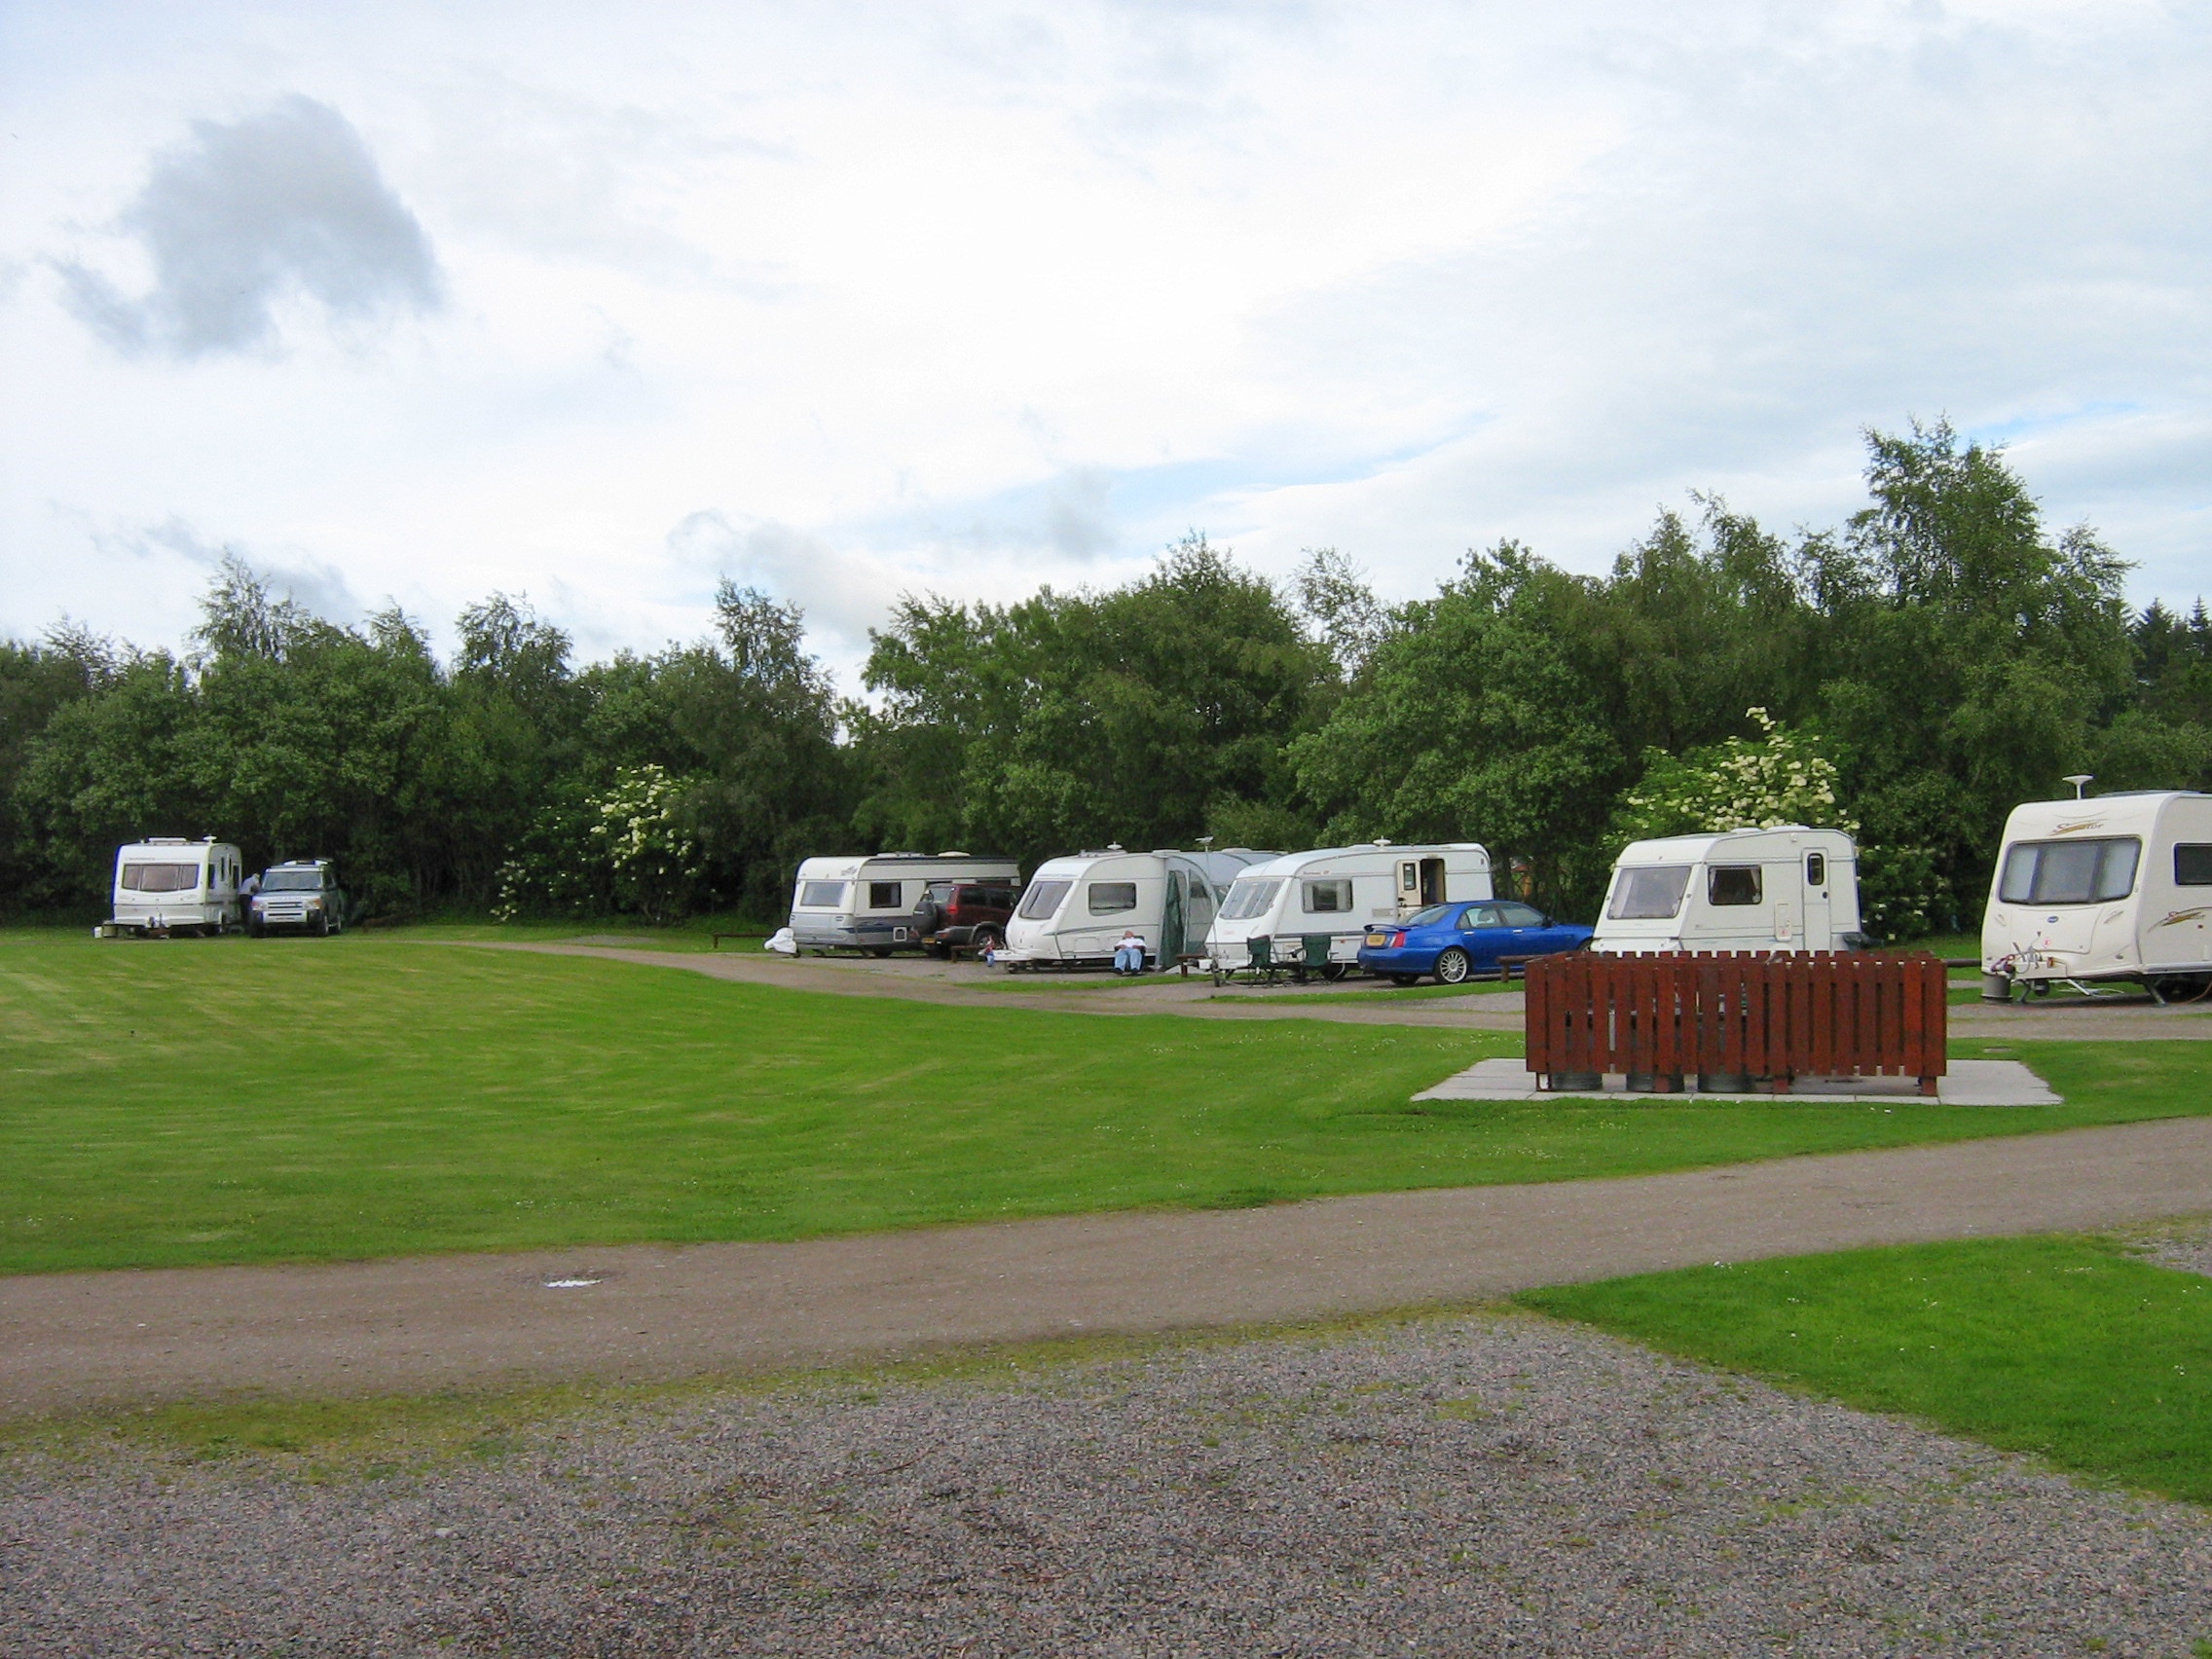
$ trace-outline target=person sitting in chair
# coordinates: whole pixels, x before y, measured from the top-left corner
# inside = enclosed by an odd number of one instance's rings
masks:
[[[1144,968],[1147,945],[1143,936],[1132,925],[1116,943],[1114,951],[1114,971],[1119,975],[1141,975]]]

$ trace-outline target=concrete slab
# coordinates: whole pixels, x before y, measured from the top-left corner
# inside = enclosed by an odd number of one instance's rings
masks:
[[[2062,1104],[2062,1098],[2025,1065],[2013,1060],[1952,1060],[1938,1087],[1937,1104],[1968,1106],[2019,1106]],[[1547,1092],[1536,1088],[1536,1079],[1518,1058],[1493,1058],[1480,1063],[1413,1097],[1417,1100],[1511,1100],[1629,1097],[1624,1078],[1608,1075],[1601,1091]],[[1694,1098],[1706,1100],[1769,1101],[1785,1099],[1880,1103],[1922,1099],[1915,1078],[1799,1079],[1790,1094],[1698,1092],[1694,1078],[1686,1078],[1683,1095],[1656,1096],[1638,1091],[1633,1098]]]

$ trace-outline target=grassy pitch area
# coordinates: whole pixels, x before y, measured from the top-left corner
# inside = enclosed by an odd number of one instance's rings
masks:
[[[1999,1447],[2038,1454],[2062,1467],[2201,1503],[2212,1502],[2212,1278],[2131,1260],[2111,1242],[2071,1236],[1956,1241],[1713,1267],[1526,1293],[1517,1300],[1540,1310],[1588,1322],[1682,1356],[1755,1373],[1871,1410],[1908,1414]]]
[[[17,929],[0,941],[0,1272],[286,1260],[648,1240],[758,1239],[1146,1205],[1229,1206],[1325,1194],[1638,1173],[1810,1152],[1967,1137],[2212,1110],[2199,1044],[2011,1045],[2069,1095],[2065,1107],[2006,1110],[1809,1103],[1412,1103],[1411,1095],[1482,1057],[1518,1051],[1514,1036],[1319,1023],[1072,1014],[1022,1009],[1014,997],[973,1008],[788,991],[613,962],[486,950],[401,935],[255,941],[95,942],[76,933]]]

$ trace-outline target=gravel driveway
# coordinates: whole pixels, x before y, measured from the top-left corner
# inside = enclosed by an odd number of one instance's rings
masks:
[[[410,1476],[303,1484],[239,1465],[178,1465],[133,1452],[85,1463],[19,1456],[0,1477],[0,1641],[9,1655],[232,1654],[2188,1654],[2212,1632],[2212,1517],[2184,1506],[2082,1488],[1970,1444],[1667,1360],[1580,1329],[1510,1312],[1337,1334],[1179,1347],[996,1379],[830,1385],[701,1397],[625,1428],[546,1427],[503,1458]]]

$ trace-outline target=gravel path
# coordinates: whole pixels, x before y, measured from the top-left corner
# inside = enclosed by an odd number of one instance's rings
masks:
[[[2212,1517],[2185,1506],[2083,1489],[1983,1448],[1657,1357],[1597,1334],[1516,1313],[1423,1321],[1382,1331],[1189,1346],[993,1381],[829,1384],[704,1397],[616,1429],[556,1422],[502,1458],[381,1479],[289,1480],[263,1466],[186,1464],[122,1452],[91,1465],[21,1454],[0,1472],[0,1650],[11,1656],[284,1655],[1376,1655],[2122,1654],[2183,1659],[2212,1631]]]
[[[2131,1239],[2136,1254],[2158,1265],[2212,1277],[2212,1218],[2197,1217],[2174,1223]]]

